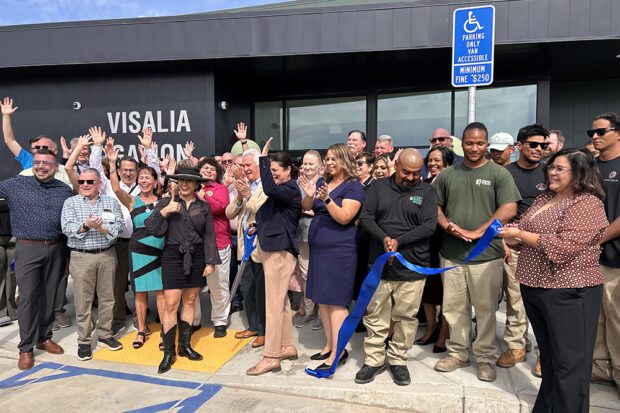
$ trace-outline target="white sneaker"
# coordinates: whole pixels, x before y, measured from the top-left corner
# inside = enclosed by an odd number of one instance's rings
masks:
[[[296,321],[295,320],[294,326],[297,328],[302,328],[311,323],[315,320],[315,316],[313,315],[305,315],[301,317]]]

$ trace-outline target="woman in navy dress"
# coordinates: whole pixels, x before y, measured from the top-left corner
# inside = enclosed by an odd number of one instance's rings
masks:
[[[352,300],[357,260],[356,236],[358,231],[355,223],[364,199],[364,188],[358,180],[354,156],[345,144],[336,144],[329,147],[324,160],[326,184],[318,184],[304,178],[300,180],[306,194],[302,202],[302,208],[306,210],[313,209],[315,215],[309,230],[310,259],[307,286],[307,296],[319,305],[319,311],[326,336],[326,342],[322,351],[312,356],[312,360],[326,360],[318,369],[329,369],[336,355],[331,349],[336,349],[340,327],[348,314],[348,306]],[[345,350],[338,363],[344,363],[349,355]]]

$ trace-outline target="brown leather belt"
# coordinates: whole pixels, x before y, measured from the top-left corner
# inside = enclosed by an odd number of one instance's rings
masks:
[[[76,252],[91,254],[97,254],[108,250],[115,246],[113,245],[110,246],[105,248],[97,249],[82,249],[72,248],[69,250]]]
[[[60,239],[44,240],[40,240],[22,239],[18,239],[17,242],[19,243],[33,245],[51,245],[55,244],[60,241],[58,240]]]

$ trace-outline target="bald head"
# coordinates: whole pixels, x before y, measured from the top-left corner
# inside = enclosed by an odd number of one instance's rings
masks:
[[[395,177],[395,181],[398,186],[405,187],[413,187],[420,179],[420,172],[423,166],[424,161],[422,155],[417,149],[407,148],[401,152],[395,164],[396,168]]]
[[[440,147],[446,147],[452,149],[453,144],[451,134],[447,129],[441,128],[437,128],[432,133],[430,141],[433,148]]]

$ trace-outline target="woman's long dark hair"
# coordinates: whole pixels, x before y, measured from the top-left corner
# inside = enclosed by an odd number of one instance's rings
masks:
[[[565,156],[571,165],[572,178],[572,188],[574,194],[589,193],[604,201],[605,197],[605,192],[602,179],[594,157],[589,151],[571,148],[567,148],[559,151],[550,158],[547,165],[552,165],[557,158],[561,156]],[[547,187],[549,184],[549,177],[546,167],[544,171]]]
[[[444,147],[436,147],[429,150],[425,158],[424,163],[428,169],[428,162],[430,154],[435,151],[439,151],[442,156],[444,167],[445,168],[452,165],[454,160],[454,153],[451,149]]]
[[[291,179],[296,179],[298,175],[298,171],[296,166],[294,164],[292,156],[286,152],[277,152],[270,155],[270,160],[273,162],[278,162],[279,166],[285,169],[290,167],[291,171]]]

